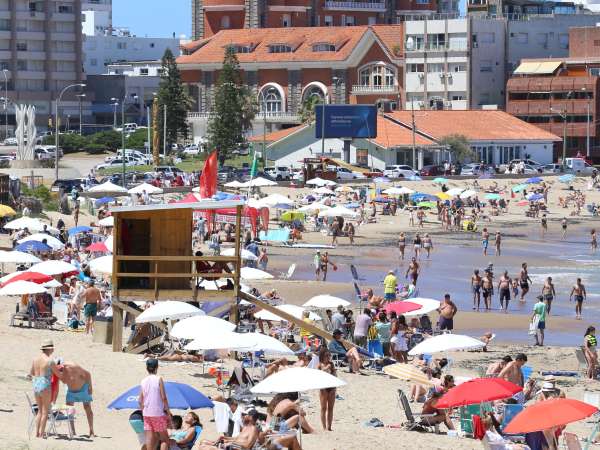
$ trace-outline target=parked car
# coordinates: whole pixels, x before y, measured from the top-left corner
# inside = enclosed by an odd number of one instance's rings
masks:
[[[565,164],[571,173],[584,174],[590,174],[594,171],[594,167],[588,163],[582,158],[565,158]]]
[[[74,179],[61,179],[55,180],[51,186],[51,192],[58,192],[62,189],[65,192],[71,192],[74,188],[81,192],[84,186],[84,180],[80,178]]]
[[[10,138],[6,138],[3,142],[4,145],[12,146],[17,145],[17,141],[16,137],[8,137]]]
[[[420,172],[420,176],[435,176],[443,174],[443,167],[436,165],[424,165]]]
[[[284,166],[278,166],[274,167],[265,168],[265,172],[278,181],[283,180],[290,180],[292,175],[292,174],[289,168]]]
[[[495,173],[493,166],[486,165],[484,170],[482,170],[482,165],[480,164],[471,163],[463,166],[461,170],[461,175],[480,175],[484,173],[491,174]]]
[[[200,153],[200,149],[198,145],[196,144],[190,144],[184,148],[183,153],[190,156],[196,156]]]
[[[556,164],[554,163],[543,166],[542,172],[543,170],[543,173],[555,174],[563,172],[563,168],[561,164]]]
[[[339,180],[348,180],[363,179],[367,177],[363,174],[359,172],[355,172],[348,169],[344,167],[337,167],[336,169],[335,167],[336,174],[336,178]]]
[[[107,163],[100,164],[96,166],[96,170],[107,169],[113,167],[118,167],[122,166],[125,159],[125,166],[131,166],[142,165],[139,160],[132,157],[126,157],[124,158],[117,158]]]
[[[418,174],[414,169],[407,165],[389,165],[391,166],[386,166],[383,172],[383,176],[390,178],[409,178]]]
[[[55,159],[55,152],[51,151],[47,149],[38,147],[34,149],[34,159],[41,160],[51,160]]]
[[[500,174],[501,173],[505,173],[508,168],[511,164],[515,165],[519,164],[523,162],[527,165],[534,167],[540,174],[543,170],[543,165],[536,161],[529,159],[514,159],[505,164],[500,164],[498,168]]]
[[[524,174],[539,174],[541,170],[541,167],[534,166],[527,164],[525,164],[524,167]]]
[[[184,172],[180,169],[174,166],[158,166],[154,168],[154,172],[158,174],[160,174],[164,177],[171,179],[176,177],[178,175],[182,175]]]

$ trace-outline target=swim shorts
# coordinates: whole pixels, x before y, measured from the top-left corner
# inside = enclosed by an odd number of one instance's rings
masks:
[[[165,416],[152,417],[144,416],[144,431],[150,431],[159,433],[162,432],[166,432],[168,427],[168,418],[165,414]]]
[[[97,304],[95,303],[86,303],[84,307],[84,316],[87,317],[96,317],[97,313]]]
[[[87,383],[82,386],[80,390],[76,391],[72,391],[68,387],[66,395],[66,404],[77,403],[90,403],[93,401],[92,397],[89,393],[89,387]]]
[[[582,301],[583,303],[584,297],[581,295],[575,295],[575,299],[576,301],[581,303]]]
[[[500,289],[499,296],[500,294],[500,302],[504,301],[502,300],[510,301],[511,298],[510,293],[510,289],[506,288],[502,288],[504,289]]]
[[[453,330],[453,319],[449,319],[444,317],[440,317],[439,320],[439,326],[440,330],[449,330],[449,331]]]

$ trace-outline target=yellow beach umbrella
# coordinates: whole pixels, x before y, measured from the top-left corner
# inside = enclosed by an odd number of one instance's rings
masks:
[[[446,193],[442,192],[440,192],[435,194],[440,200],[448,200],[452,197]]]
[[[13,208],[12,208],[9,206],[0,204],[0,217],[12,216],[16,215],[16,213]]]
[[[433,382],[427,377],[428,376],[416,367],[410,364],[398,363],[393,365],[385,366],[383,369],[384,373],[396,378],[404,380],[413,381],[420,384],[433,385]]]

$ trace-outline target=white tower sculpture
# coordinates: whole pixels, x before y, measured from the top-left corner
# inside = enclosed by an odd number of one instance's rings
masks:
[[[15,105],[16,121],[16,125],[17,125],[15,133],[18,148],[16,158],[18,160],[34,160],[34,151],[37,135],[37,130],[35,124],[35,106],[29,105]]]

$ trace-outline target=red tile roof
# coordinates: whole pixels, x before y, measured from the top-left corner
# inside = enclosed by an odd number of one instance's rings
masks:
[[[450,134],[462,134],[470,140],[502,140],[506,141],[529,140],[536,140],[559,141],[559,137],[540,128],[519,119],[505,112],[497,110],[420,110],[415,112],[416,130],[438,140]],[[411,121],[411,110],[393,112],[386,115],[405,124],[410,127]]]
[[[297,126],[289,128],[279,130],[269,133],[264,136],[264,140],[268,143],[278,141],[304,128],[306,128],[307,124],[302,124]],[[258,134],[248,139],[252,142],[263,143],[263,134]]]
[[[381,116],[377,116],[377,138],[370,139],[379,146],[383,148],[404,147],[411,147],[413,138],[411,129],[388,120]],[[434,146],[438,144],[435,141],[427,138],[415,132],[415,144],[418,146]]]
[[[225,49],[228,45],[252,45],[253,49],[250,53],[237,53],[238,58],[241,63],[260,62],[275,62],[344,61],[350,56],[362,38],[369,32],[373,33],[390,54],[396,57],[401,57],[403,29],[402,25],[382,25],[378,26],[324,27],[269,28],[224,30],[201,42],[194,42],[186,44],[185,48],[190,54],[180,56],[177,60],[178,64],[219,63],[223,60]],[[295,51],[287,53],[269,53],[269,46],[274,44],[290,44]],[[335,45],[337,51],[313,51],[313,44],[328,43]]]

